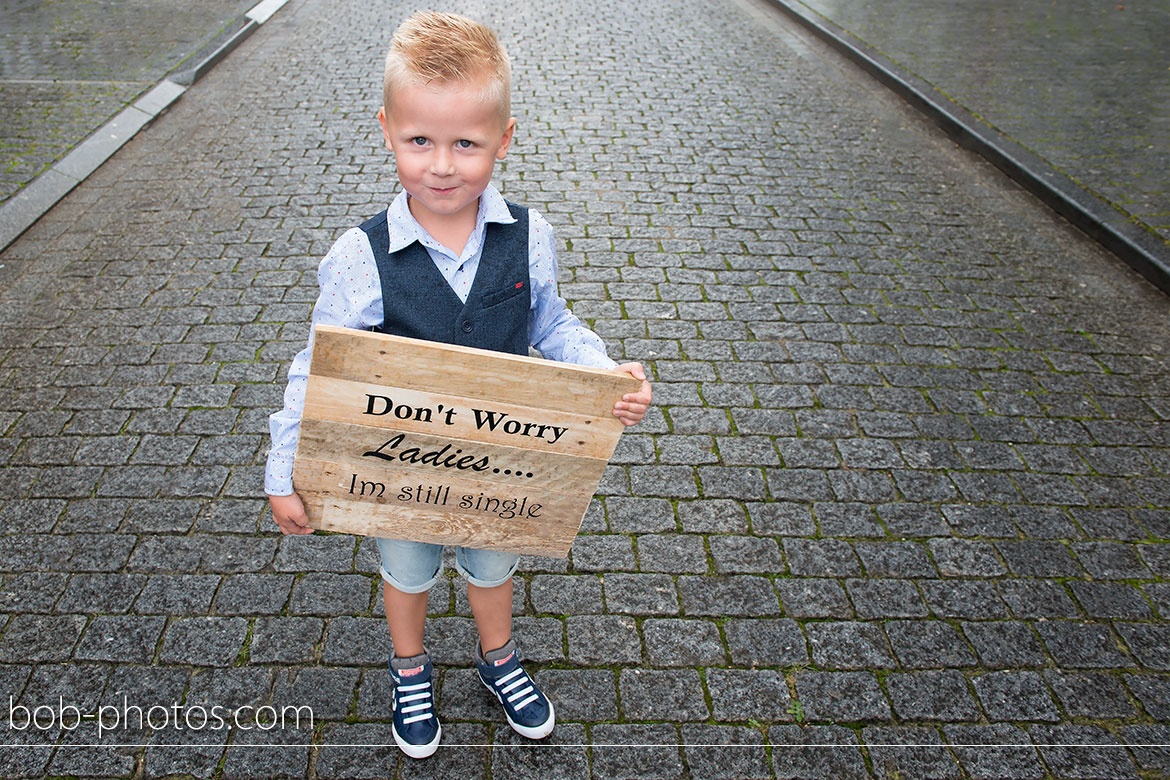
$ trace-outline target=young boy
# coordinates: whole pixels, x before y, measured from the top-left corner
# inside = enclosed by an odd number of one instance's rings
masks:
[[[464,17],[427,12],[413,15],[396,30],[386,62],[383,106],[378,113],[387,148],[393,153],[403,191],[386,211],[342,235],[321,263],[318,274],[320,293],[312,321],[522,354],[532,345],[548,358],[603,368],[614,368],[601,340],[568,311],[557,292],[555,251],[550,227],[538,213],[507,203],[490,183],[495,161],[505,159],[517,123],[510,115],[510,64],[493,31]],[[388,662],[394,687],[393,737],[408,756],[423,758],[436,751],[442,732],[434,707],[432,667],[422,643],[428,592],[441,571],[442,546],[378,538],[386,615],[394,651]],[[455,566],[468,583],[468,599],[480,637],[474,656],[483,683],[496,695],[513,730],[538,740],[553,731],[555,708],[521,667],[511,631],[512,579],[519,558],[511,553],[457,548]],[[271,416],[272,444],[265,481],[274,519],[285,534],[310,534],[302,503],[291,487],[291,473],[312,346],[311,342],[292,362],[283,410]],[[643,382],[641,390],[616,403],[612,412],[628,426],[642,420],[652,396],[641,364],[629,363],[616,367]]]

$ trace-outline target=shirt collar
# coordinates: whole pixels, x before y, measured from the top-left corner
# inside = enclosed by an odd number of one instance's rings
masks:
[[[416,241],[425,246],[439,246],[412,215],[409,209],[407,192],[400,192],[387,209],[388,251],[392,253],[403,249]],[[467,245],[482,244],[482,236],[486,223],[491,222],[510,224],[516,221],[509,211],[506,201],[495,187],[489,184],[480,199],[476,225]]]

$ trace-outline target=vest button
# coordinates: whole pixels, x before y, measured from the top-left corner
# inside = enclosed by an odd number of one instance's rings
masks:
[[[469,333],[473,331],[473,326],[471,322],[466,320],[461,324],[461,328],[464,333]]]

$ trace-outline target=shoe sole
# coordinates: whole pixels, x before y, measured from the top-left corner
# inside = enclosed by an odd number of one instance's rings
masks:
[[[438,727],[437,732],[434,738],[431,742],[421,745],[417,745],[409,743],[402,739],[392,724],[392,732],[396,743],[403,753],[412,758],[417,759],[425,758],[435,753],[440,743],[442,732],[441,723]]]
[[[517,733],[529,739],[538,740],[548,736],[553,730],[555,726],[555,709],[553,703],[549,699],[549,715],[546,721],[534,727],[529,727],[518,724],[512,720],[506,708],[504,708],[505,717],[511,728]],[[480,676],[481,683],[496,697],[499,703],[503,706],[502,697],[495,691],[493,687]]]

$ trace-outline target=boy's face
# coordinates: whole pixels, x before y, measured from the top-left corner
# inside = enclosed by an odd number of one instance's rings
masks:
[[[473,220],[478,207],[478,199],[490,182],[496,160],[505,158],[515,127],[515,119],[502,120],[497,104],[483,100],[475,85],[453,84],[426,85],[408,84],[394,90],[391,105],[383,107],[378,114],[388,149],[394,153],[400,182],[409,195],[412,212],[423,226],[449,224],[470,213]]]

